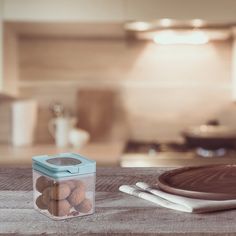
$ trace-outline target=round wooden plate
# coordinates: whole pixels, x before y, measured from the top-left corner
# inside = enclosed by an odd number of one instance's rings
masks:
[[[159,176],[158,181],[158,187],[163,190],[170,193],[187,197],[194,198],[213,200],[227,200],[236,199],[236,165],[210,165],[212,166],[189,167],[172,170],[166,172]]]

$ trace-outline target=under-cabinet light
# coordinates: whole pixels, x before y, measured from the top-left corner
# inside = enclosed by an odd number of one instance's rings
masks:
[[[172,24],[173,22],[174,21],[168,18],[164,18],[159,21],[160,26],[165,27],[170,27]]]
[[[179,32],[171,30],[167,30],[169,31],[162,31],[156,34],[153,39],[155,43],[160,44],[170,45],[171,44],[194,44],[192,45],[206,44],[209,40],[208,36],[203,32],[199,31],[183,32]]]

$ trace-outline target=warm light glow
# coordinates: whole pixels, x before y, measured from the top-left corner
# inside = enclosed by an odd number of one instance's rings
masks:
[[[165,18],[163,19],[161,19],[159,23],[161,27],[162,26],[165,27],[170,27],[172,25],[173,21],[171,19]]]
[[[191,22],[192,26],[196,27],[200,27],[204,25],[204,21],[200,19],[193,19]]]
[[[168,30],[169,31],[163,31],[156,34],[153,39],[155,43],[168,45],[171,44],[193,44],[197,45],[200,44],[204,44],[208,42],[209,40],[207,36],[204,32],[199,31],[183,32],[172,31]]]
[[[138,21],[140,22],[136,22],[130,23],[129,22],[128,27],[134,30],[141,31],[149,30],[150,28],[150,24],[146,22]]]

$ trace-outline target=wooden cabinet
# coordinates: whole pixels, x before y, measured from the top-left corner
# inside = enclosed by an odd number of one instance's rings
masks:
[[[2,91],[3,85],[3,0],[0,0],[0,91]]]
[[[19,64],[18,57],[18,53],[17,38],[14,31],[8,26],[8,22],[59,22],[115,22],[120,22],[124,21],[124,0],[46,0],[0,0],[0,94],[5,93],[9,95],[17,96],[18,92],[18,87],[17,83],[18,79],[18,68]]]
[[[17,87],[16,83],[17,77],[17,70],[16,72],[17,65],[16,60],[17,50],[16,39],[12,34],[10,37],[10,31],[6,30],[4,26],[5,22],[4,13],[4,8],[5,2],[4,0],[0,0],[0,97],[16,96],[17,94]]]
[[[91,21],[122,21],[124,18],[124,0],[63,0],[5,0],[4,5],[4,17],[6,20],[23,21]]]
[[[100,21],[113,21],[119,22],[129,20],[147,20],[165,18],[170,18],[186,20],[196,18],[204,19],[209,21],[224,22],[236,22],[236,0],[180,0],[176,1],[170,0],[39,0],[0,0],[4,2],[4,19],[12,21],[85,21],[89,22]]]
[[[182,20],[198,18],[217,23],[236,22],[236,0],[180,0],[176,1],[172,0],[39,0],[0,0],[0,93],[5,93],[13,95],[17,95],[17,81],[18,73],[17,69],[18,65],[17,56],[17,37],[14,37],[14,32],[5,28],[6,22],[38,22],[40,27],[40,22],[52,23],[55,22],[59,23],[64,22],[78,22],[76,23],[84,22],[97,23],[101,22],[106,23],[118,23],[122,26],[123,22],[131,20],[148,20],[166,18],[172,18]],[[83,31],[76,30],[76,34],[80,34],[88,31],[85,25]],[[36,27],[33,32],[40,32],[40,29]],[[2,39],[7,35],[7,40]],[[52,32],[57,31],[53,28]]]
[[[204,19],[208,21],[219,22],[236,22],[236,0],[180,0],[176,1],[170,0],[126,0],[125,9],[125,20],[145,20],[166,18],[170,18],[182,20],[185,20],[197,18]]]

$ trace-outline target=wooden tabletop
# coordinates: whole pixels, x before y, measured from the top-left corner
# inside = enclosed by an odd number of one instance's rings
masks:
[[[99,168],[97,171],[96,194],[96,214],[79,218],[74,218],[62,221],[54,221],[39,213],[33,209],[32,197],[32,178],[31,169],[0,168],[0,234],[25,235],[56,235],[60,234],[67,235],[112,235],[116,234],[123,235],[166,235],[170,236],[179,235],[188,235],[192,236],[199,235],[203,236],[214,235],[229,236],[236,235],[236,226],[235,222],[236,216],[236,210],[225,211],[205,214],[191,214],[174,211],[159,207],[144,200],[127,195],[118,191],[118,187],[123,184],[133,184],[141,180],[152,184],[165,169],[155,168]]]

